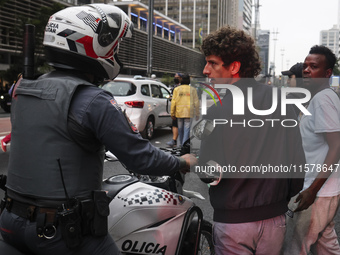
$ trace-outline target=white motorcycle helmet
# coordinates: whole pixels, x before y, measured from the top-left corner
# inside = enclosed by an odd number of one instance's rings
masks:
[[[94,74],[98,78],[113,79],[119,74],[122,64],[119,60],[117,55],[120,41],[123,37],[132,37],[133,28],[133,24],[125,13],[119,8],[115,6],[106,4],[91,4],[89,5],[69,7],[58,12],[51,16],[45,30],[45,34],[43,43],[45,47],[46,57],[50,65],[59,68],[79,70],[83,72]]]

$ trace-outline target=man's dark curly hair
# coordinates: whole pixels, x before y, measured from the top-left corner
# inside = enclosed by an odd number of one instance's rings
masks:
[[[229,65],[235,61],[239,61],[241,65],[239,73],[241,78],[249,78],[257,76],[261,70],[261,64],[259,58],[258,52],[256,50],[254,40],[242,30],[238,30],[229,26],[225,26],[214,32],[208,35],[203,41],[201,48],[202,53],[206,56],[214,55],[221,58],[225,65]]]
[[[321,45],[315,45],[310,49],[309,54],[317,54],[324,55],[326,59],[327,69],[329,68],[333,70],[336,62],[337,60],[335,55],[328,47]]]

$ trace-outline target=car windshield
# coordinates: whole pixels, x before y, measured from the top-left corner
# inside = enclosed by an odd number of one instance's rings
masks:
[[[136,92],[136,86],[133,84],[129,82],[113,81],[114,82],[109,82],[105,84],[102,88],[107,91],[108,91],[114,95],[112,96],[125,96],[134,95]]]

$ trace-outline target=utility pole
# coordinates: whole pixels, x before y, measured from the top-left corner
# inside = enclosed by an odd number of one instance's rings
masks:
[[[257,41],[257,32],[259,21],[259,6],[260,8],[259,0],[254,0],[255,2],[254,6],[255,8],[255,18],[254,39],[256,43]]]
[[[274,48],[274,54],[273,69],[273,76],[275,80],[275,74],[276,64],[275,62],[276,50],[277,34],[279,33],[277,28],[276,31],[274,29],[272,33],[273,34]]]
[[[196,29],[196,0],[192,0],[194,1],[193,12],[193,30],[192,28],[193,32],[192,30],[193,34],[193,43],[192,48],[195,49]]]
[[[211,14],[210,16],[211,8],[211,0],[208,0],[208,13],[207,28],[207,34],[210,34],[210,20]]]
[[[149,8],[148,27],[148,33],[147,52],[147,76],[150,77],[151,77],[152,71],[152,62],[153,58],[152,57],[153,39],[153,30],[154,4],[154,0],[149,0]]]
[[[284,59],[284,55],[285,49],[281,49],[282,62],[282,66],[281,69],[284,70],[284,63],[283,65]]]

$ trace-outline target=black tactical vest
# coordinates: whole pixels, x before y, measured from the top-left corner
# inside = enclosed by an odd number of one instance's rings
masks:
[[[92,190],[98,190],[101,186],[103,169],[104,149],[94,153],[80,147],[70,136],[67,125],[70,103],[76,89],[80,85],[95,86],[75,76],[67,76],[63,73],[54,72],[43,76],[35,80],[22,80],[16,89],[12,102],[12,134],[11,149],[7,185],[8,189],[23,196],[39,200],[65,200],[65,191],[63,187],[61,173],[63,174],[66,190],[70,197],[89,197]]]

